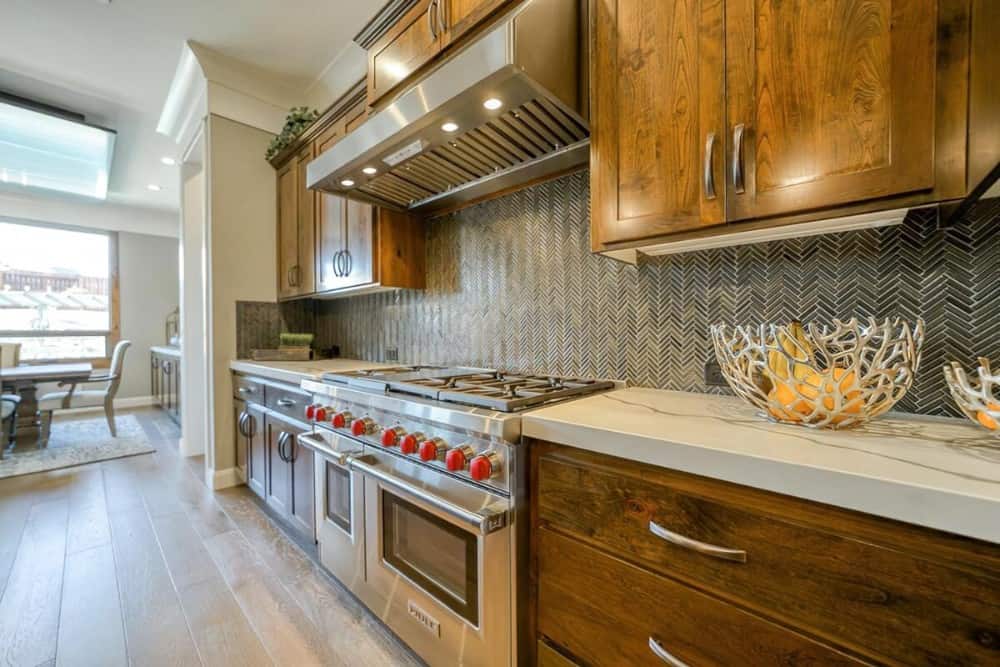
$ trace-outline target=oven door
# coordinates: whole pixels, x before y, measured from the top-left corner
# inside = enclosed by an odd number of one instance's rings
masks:
[[[352,468],[364,474],[366,529],[366,565],[368,594],[376,597],[371,607],[414,650],[431,665],[511,665],[512,634],[511,623],[513,573],[509,499],[453,479],[441,473],[382,453],[352,460]]]
[[[357,593],[365,581],[364,541],[363,480],[360,472],[352,471],[350,465],[352,456],[360,456],[363,448],[359,443],[332,433],[318,432],[299,436],[298,441],[314,449],[317,456],[315,468],[316,530],[320,561],[329,571],[349,589]]]

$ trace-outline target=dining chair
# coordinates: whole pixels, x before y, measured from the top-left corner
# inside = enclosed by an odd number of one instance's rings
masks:
[[[4,458],[7,449],[14,443],[17,415],[17,408],[20,402],[20,396],[9,394],[0,394],[0,461]]]
[[[125,354],[132,341],[123,340],[118,342],[113,351],[110,365],[106,373],[98,373],[83,381],[60,383],[59,387],[68,386],[68,390],[62,390],[45,394],[38,399],[38,409],[41,414],[41,433],[39,447],[47,446],[51,430],[52,415],[55,410],[103,406],[109,429],[112,437],[117,437],[113,403],[121,381]],[[103,383],[105,387],[98,389],[76,391],[77,384]]]

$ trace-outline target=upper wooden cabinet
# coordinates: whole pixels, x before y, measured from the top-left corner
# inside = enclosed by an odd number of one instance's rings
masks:
[[[458,42],[502,8],[515,5],[521,0],[417,0],[410,9],[393,22],[368,44],[365,40],[360,40],[368,51],[367,102],[373,107],[389,94],[401,91],[404,84],[412,82],[413,76],[442,52]],[[374,25],[384,25],[388,19],[380,14],[373,19]],[[392,11],[396,6],[389,2],[384,11]]]
[[[594,237],[602,243],[625,242],[724,222],[724,172],[725,129],[724,116],[723,9],[720,0],[694,0],[676,3],[651,0],[598,0],[592,17],[591,180]]]
[[[332,297],[387,288],[422,288],[424,284],[423,222],[408,215],[386,211],[341,197],[309,190],[306,186],[306,167],[311,160],[332,146],[367,118],[367,107],[362,97],[364,88],[360,83],[347,103],[335,105],[306,132],[298,144],[276,159],[278,198],[278,294],[280,299],[298,298],[303,296]]]
[[[758,228],[963,198],[972,185],[967,177],[967,143],[975,142],[969,120],[969,76],[978,52],[970,47],[970,27],[974,20],[971,0],[860,0],[853,2],[794,0],[694,0],[671,2],[655,0],[591,0],[591,175],[592,245],[595,252],[635,247],[746,228],[745,221]]]

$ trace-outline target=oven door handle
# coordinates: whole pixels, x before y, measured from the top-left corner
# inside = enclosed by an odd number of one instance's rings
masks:
[[[304,433],[297,436],[298,443],[312,449],[321,455],[330,462],[342,468],[348,468],[352,458],[349,453],[339,452],[332,450],[323,439],[312,434]]]
[[[381,469],[362,458],[351,458],[350,463],[351,467],[379,481],[420,504],[431,508],[444,518],[449,518],[456,523],[474,531],[481,535],[486,535],[505,527],[507,523],[507,511],[503,509],[486,508],[482,511],[478,512],[467,509],[431,493],[426,490]]]

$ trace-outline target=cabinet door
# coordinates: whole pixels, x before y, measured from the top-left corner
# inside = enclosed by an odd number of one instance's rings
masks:
[[[727,151],[729,159],[727,213],[730,220],[764,217],[930,189],[934,184],[934,129],[937,3],[924,0],[726,0]]]
[[[374,222],[375,209],[372,205],[348,199],[346,203],[346,250],[343,264],[345,268],[339,287],[350,287],[373,282],[374,258],[375,251]]]
[[[248,434],[247,439],[247,486],[261,498],[266,498],[268,437],[264,413],[260,407],[249,402],[246,409],[248,416],[245,424],[245,428]]]
[[[296,170],[297,204],[297,267],[294,272],[296,294],[308,294],[315,291],[315,226],[315,193],[307,188],[307,165],[314,157],[312,144],[302,149],[295,158]]]
[[[266,487],[265,500],[280,516],[287,517],[291,503],[291,478],[290,465],[285,459],[285,449],[288,445],[288,440],[291,436],[291,430],[283,420],[272,415],[268,415],[266,422],[267,432],[265,457],[266,461]]]
[[[337,287],[341,270],[341,256],[345,246],[344,242],[346,226],[346,199],[334,195],[319,193],[317,197],[316,275],[317,291],[326,291]],[[345,130],[345,123],[341,118],[324,131],[317,140],[317,155],[322,154],[343,137]]]
[[[246,411],[246,403],[236,398],[233,403],[234,444],[236,465],[244,481],[247,481],[247,461],[249,446],[249,431],[244,420],[249,419],[249,415]]]
[[[478,24],[492,12],[510,0],[440,0],[441,20],[445,27],[442,46],[445,46],[457,40]]]
[[[426,63],[438,53],[441,47],[441,36],[443,24],[437,11],[437,0],[421,0],[398,21],[368,52],[367,102],[372,105],[421,66]]]
[[[594,0],[591,27],[591,155],[592,239],[595,251],[603,249],[605,244],[639,240],[724,223],[724,117],[723,8],[721,0],[689,0],[685,2],[664,2],[660,0]]]
[[[315,478],[314,473],[315,459],[314,452],[309,448],[299,445],[296,437],[292,435],[286,448],[291,460],[290,468],[291,476],[291,505],[289,509],[289,520],[298,531],[311,539],[315,541]]]
[[[290,297],[296,294],[295,283],[293,273],[298,263],[298,183],[297,162],[293,159],[277,172],[278,207],[277,215],[278,225],[277,234],[278,256],[277,260],[278,272],[278,297]]]

